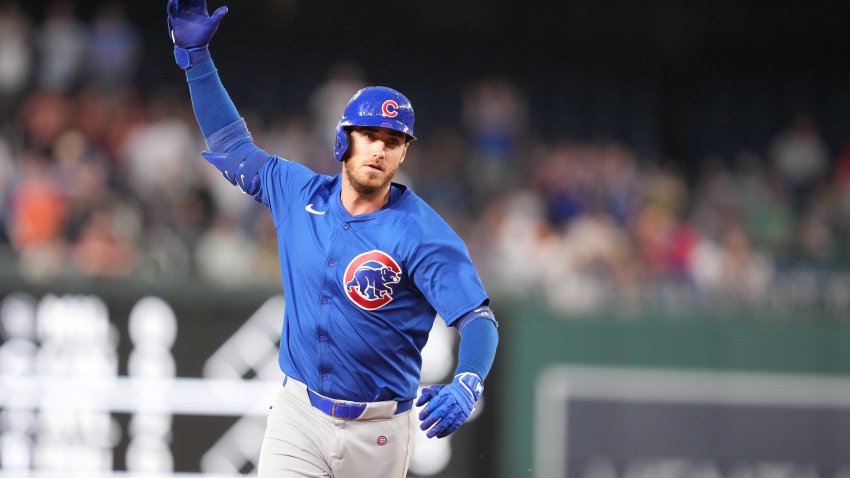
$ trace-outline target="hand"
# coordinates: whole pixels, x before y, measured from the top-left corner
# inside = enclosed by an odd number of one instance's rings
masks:
[[[187,49],[202,47],[208,45],[220,22],[229,9],[225,6],[221,7],[210,16],[207,12],[206,0],[169,0],[167,7],[169,35],[176,46]]]
[[[475,404],[483,391],[483,385],[480,377],[473,373],[467,372],[456,375],[452,382],[447,385],[438,385],[424,389],[416,404],[418,407],[427,404],[426,408],[421,411],[419,417],[422,421],[420,428],[427,431],[427,438],[442,438],[456,431],[466,420],[472,412]]]

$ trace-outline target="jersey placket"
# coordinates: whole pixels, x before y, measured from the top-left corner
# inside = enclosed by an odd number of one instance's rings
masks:
[[[338,309],[338,305],[334,304],[334,300],[341,300],[338,293],[338,272],[340,254],[347,240],[347,235],[350,231],[350,223],[342,221],[336,224],[334,238],[331,244],[329,255],[325,259],[325,264],[323,281],[320,293],[320,304],[317,325],[317,330],[319,371],[321,383],[320,393],[329,395],[333,381],[333,371],[331,360],[333,356],[330,349],[335,338],[330,335],[330,324],[333,317],[333,311]]]

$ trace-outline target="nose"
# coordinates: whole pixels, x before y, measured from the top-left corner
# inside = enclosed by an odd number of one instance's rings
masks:
[[[378,157],[383,159],[386,155],[386,144],[384,141],[380,140],[376,140],[374,143],[375,147],[374,152],[374,156]]]

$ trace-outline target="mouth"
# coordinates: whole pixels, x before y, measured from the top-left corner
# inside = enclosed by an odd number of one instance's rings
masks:
[[[365,167],[373,171],[378,172],[384,172],[384,168],[380,165],[375,163],[371,164],[366,164]]]

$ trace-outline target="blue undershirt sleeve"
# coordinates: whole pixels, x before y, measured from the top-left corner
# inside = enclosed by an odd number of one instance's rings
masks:
[[[471,321],[465,322],[461,330],[457,367],[454,375],[465,372],[471,372],[477,374],[483,381],[489,372],[494,361],[498,340],[498,334],[495,321],[484,318],[473,318]]]
[[[191,99],[196,117],[204,137],[209,138],[212,134],[241,119],[238,112],[222,83],[212,59],[193,66],[186,71],[186,76],[190,91]]]

